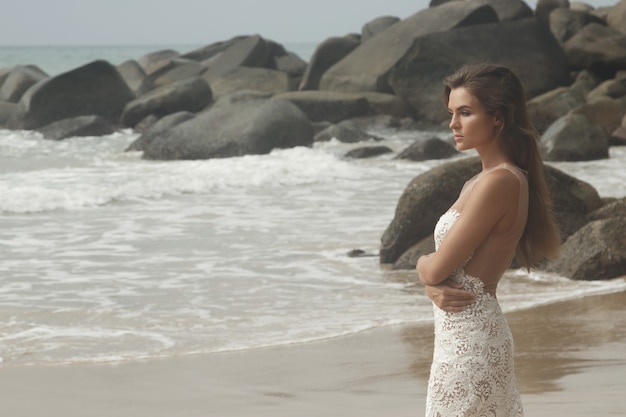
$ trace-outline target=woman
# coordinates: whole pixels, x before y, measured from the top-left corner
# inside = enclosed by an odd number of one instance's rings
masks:
[[[498,283],[514,257],[529,270],[545,258],[557,256],[560,238],[551,215],[551,204],[543,174],[543,167],[537,145],[536,132],[529,121],[524,90],[517,76],[506,67],[483,64],[465,67],[444,80],[444,97],[451,116],[450,126],[458,150],[476,149],[482,162],[482,171],[465,183],[458,199],[447,212],[442,215],[435,229],[436,251],[417,260],[417,271],[435,305],[435,346],[428,388],[426,416],[523,416],[523,411],[514,376],[512,336],[495,296]]]

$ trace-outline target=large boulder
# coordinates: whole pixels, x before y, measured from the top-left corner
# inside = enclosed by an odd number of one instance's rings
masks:
[[[499,23],[479,25],[455,29],[442,33],[436,33],[418,38],[394,68],[389,73],[388,82],[395,93],[409,102],[416,114],[417,119],[438,123],[449,119],[442,99],[442,79],[466,64],[485,62],[491,62],[505,65],[516,72],[531,97],[570,83],[570,76],[563,50],[547,28],[540,25],[533,19],[523,19]]]
[[[590,101],[603,96],[616,99],[626,97],[626,77],[619,78],[607,80],[601,83],[588,93],[587,99]]]
[[[586,116],[570,112],[555,121],[545,132],[541,138],[541,142],[544,154],[544,158],[549,161],[583,161],[608,158],[608,143],[609,135],[604,131],[602,127],[592,124]]]
[[[20,100],[23,94],[32,86],[38,82],[49,77],[45,72],[38,67],[29,65],[30,66],[17,66],[12,69],[1,86],[0,91],[0,101],[6,101],[16,103]]]
[[[153,124],[148,127],[125,151],[143,151],[150,142],[160,133],[170,129],[179,124],[195,117],[194,113],[183,111],[171,114],[170,114],[159,119]]]
[[[45,79],[28,89],[19,102],[17,110],[10,119],[9,124],[11,128],[26,129],[35,129],[59,120],[85,115],[97,115],[102,117],[114,126],[119,125],[120,116],[127,102],[133,99],[134,95],[115,67],[106,61],[98,60],[62,74]]]
[[[174,60],[172,66],[166,70],[153,75],[152,78],[154,87],[156,88],[175,83],[181,81],[200,76],[202,74],[207,70],[206,66],[200,63],[190,60]]]
[[[476,156],[447,162],[414,178],[405,189],[398,202],[394,217],[381,238],[380,263],[394,263],[408,250],[422,240],[431,238],[436,221],[456,200],[465,181],[481,171],[481,162]],[[587,223],[587,215],[602,206],[602,202],[596,190],[588,184],[576,179],[546,164],[544,169],[549,191],[553,199],[555,220],[563,241]],[[408,255],[412,259],[417,257]]]
[[[313,128],[307,116],[294,105],[286,100],[267,99],[245,100],[231,100],[229,95],[219,100],[209,109],[199,114],[194,118],[179,124],[170,129],[158,133],[144,149],[144,158],[164,160],[221,158],[239,156],[250,154],[265,154],[276,148],[284,148],[298,146],[310,146],[313,141]]]
[[[394,24],[400,21],[400,18],[393,16],[382,16],[368,22],[362,27],[361,34],[361,41],[364,42],[368,40],[379,33],[382,32]]]
[[[317,133],[314,137],[314,142],[323,142],[335,139],[344,143],[354,143],[373,140],[376,141],[382,140],[382,138],[368,133],[362,130],[353,127],[345,126],[341,124],[335,125],[333,124]]]
[[[460,1],[443,4],[437,7],[425,9],[397,23],[363,43],[343,59],[326,71],[322,77],[319,88],[323,90],[342,91],[376,91],[390,93],[394,92],[388,81],[390,72],[396,67],[418,38],[436,32],[443,32],[453,28],[479,24],[497,22],[498,18],[493,8],[482,2],[474,1]]]
[[[159,118],[163,116],[181,111],[197,112],[205,108],[212,100],[212,93],[210,87],[203,78],[197,77],[181,81],[155,89],[146,94],[131,101],[126,105],[122,117],[122,125],[129,127],[133,127],[139,123],[145,117],[152,114]]]
[[[534,17],[534,12],[525,1],[521,0],[486,0],[487,4],[493,7],[498,17],[499,21],[505,21],[522,19]]]
[[[352,35],[348,35],[341,37],[332,37],[327,39],[318,46],[311,57],[308,67],[306,69],[299,87],[300,90],[317,90],[321,79],[325,72],[359,46],[361,42],[358,36]]]
[[[535,15],[538,20],[547,24],[549,20],[551,13],[560,8],[569,8],[570,4],[569,0],[537,0],[535,10]]]
[[[203,75],[210,83],[214,77],[221,76],[241,66],[248,67],[258,67],[275,69],[274,52],[272,43],[267,41],[259,35],[254,35],[241,38],[235,41],[227,49],[202,62],[209,68]]]
[[[559,258],[549,263],[546,269],[551,272],[577,280],[597,280],[614,278],[626,275],[626,217],[620,216],[591,222],[571,236],[561,247],[561,254]]]
[[[91,115],[79,116],[54,122],[49,125],[36,129],[47,139],[56,140],[60,140],[73,137],[101,136],[113,133],[115,129],[109,122],[100,116]]]
[[[605,132],[608,135],[620,126],[626,111],[624,104],[621,100],[612,98],[607,96],[597,96],[572,111],[573,114],[579,114],[583,115],[589,120],[591,124],[601,127]]]
[[[585,26],[590,23],[596,23],[603,24],[602,20],[596,16],[590,13],[578,10],[574,10],[567,8],[558,8],[549,15],[550,28],[555,37],[559,42],[562,45],[577,33]]]
[[[586,103],[585,97],[580,90],[568,87],[559,87],[555,89],[542,94],[531,99],[528,103],[528,112],[532,122],[535,127],[540,133],[544,133],[551,124],[568,112]]]
[[[180,57],[179,52],[171,49],[165,49],[152,52],[144,55],[137,60],[146,75],[153,76],[155,73],[160,72],[167,68],[171,68],[173,64],[172,60]]]
[[[152,82],[138,62],[134,60],[128,60],[117,66],[118,71],[136,97],[138,97],[150,91],[153,87]]]
[[[281,71],[264,68],[240,67],[231,71],[224,75],[214,78],[210,85],[215,99],[237,91],[250,90],[256,90],[264,93],[275,94],[286,92],[294,89],[289,76],[285,73]]]
[[[608,25],[617,30],[625,34],[626,34],[626,0],[621,0],[611,8],[608,12],[607,17],[607,21]]]
[[[290,101],[299,107],[313,122],[326,121],[333,123],[339,122],[343,120],[370,114],[372,113],[372,109],[367,99],[359,95],[343,93],[311,90],[312,91],[296,91],[279,94],[273,97],[281,100],[286,100]]]
[[[405,159],[413,161],[421,161],[437,159],[446,159],[459,154],[455,147],[449,143],[436,137],[422,140],[418,140],[397,155],[395,159]]]
[[[181,55],[182,58],[191,59],[197,61],[204,61],[208,60],[222,52],[226,50],[236,43],[248,37],[246,36],[237,36],[225,41],[221,41],[204,46],[191,51]]]
[[[6,126],[9,120],[10,119],[17,108],[17,103],[3,102],[0,101],[0,127]]]
[[[566,42],[564,47],[569,65],[575,69],[589,69],[604,74],[608,77],[612,77],[616,71],[626,69],[626,34],[622,33],[615,29],[596,23],[590,23],[583,28],[575,35]]]

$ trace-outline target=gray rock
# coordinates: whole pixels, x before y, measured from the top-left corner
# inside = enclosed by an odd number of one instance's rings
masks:
[[[197,77],[201,75],[207,70],[206,66],[191,60],[184,61],[178,60],[172,60],[172,66],[167,69],[168,70],[158,72],[152,76],[154,88],[156,88]]]
[[[393,263],[392,270],[414,270],[416,267],[418,259],[423,255],[427,255],[435,251],[435,244],[433,236],[427,236],[409,248]]]
[[[518,75],[531,97],[571,83],[570,76],[563,50],[547,28],[543,28],[533,19],[522,19],[500,23],[477,25],[424,36],[416,39],[412,46],[389,74],[388,82],[395,94],[406,100],[414,110],[418,120],[436,123],[447,121],[448,114],[442,101],[442,79],[455,71],[463,65],[482,62],[492,62],[508,66]]]
[[[172,66],[172,60],[180,57],[179,52],[171,49],[166,49],[149,53],[139,58],[137,61],[147,76],[152,76],[159,71],[163,71],[164,68],[168,68]]]
[[[4,102],[0,102],[0,126],[5,126],[16,110],[17,109],[17,105],[16,103]]]
[[[626,146],[626,127],[622,125],[612,132],[609,138],[609,146]],[[0,126],[1,124],[1,117],[0,119]]]
[[[587,94],[587,99],[590,101],[603,96],[616,99],[626,97],[626,77],[612,79],[604,81],[595,88]]]
[[[571,236],[561,247],[561,256],[548,264],[546,270],[577,280],[597,280],[614,278],[626,275],[626,217],[619,216],[591,222]]]
[[[128,60],[117,66],[118,71],[130,89],[136,98],[150,91],[153,87],[152,82],[138,62],[134,60]]]
[[[591,124],[601,127],[608,136],[621,125],[622,120],[626,113],[626,108],[621,100],[617,99],[613,99],[607,96],[598,96],[584,104],[573,110],[572,113],[584,115],[589,120]]]
[[[626,218],[626,201],[619,199],[606,204],[600,208],[590,213],[588,217],[589,221],[593,221],[611,218],[614,217],[622,217]]]
[[[15,112],[8,123],[11,128],[26,129],[35,129],[59,120],[85,115],[99,115],[115,126],[119,125],[120,116],[127,102],[133,99],[134,95],[115,67],[105,61],[94,61],[78,68],[46,79],[29,88],[22,97]]]
[[[486,0],[486,3],[492,6],[501,22],[506,21],[530,18],[534,18],[534,12],[524,0]]]
[[[0,100],[16,103],[20,100],[24,93],[32,86],[49,77],[46,73],[37,66],[16,66],[9,72],[0,89]]]
[[[152,114],[160,118],[166,115],[182,111],[197,112],[205,108],[212,100],[212,94],[209,86],[204,79],[197,77],[161,87],[129,102],[125,107],[122,117],[122,122],[124,126],[133,127],[137,124],[145,117]]]
[[[557,8],[550,14],[549,19],[550,28],[555,37],[562,46],[568,40],[590,23],[596,23],[603,24],[603,21],[593,14],[587,12],[565,8]]]
[[[626,1],[618,1],[615,5],[610,8],[607,15],[606,20],[609,26],[625,34],[626,34]]]
[[[295,85],[299,85],[300,81],[306,70],[308,65],[307,62],[294,53],[287,53],[287,54],[274,57],[276,69],[285,73],[292,78],[298,80],[298,83]]]
[[[246,36],[238,36],[230,39],[226,41],[222,41],[210,44],[181,55],[182,58],[191,59],[197,61],[204,61],[209,59],[213,57],[226,50],[238,42],[248,37]]]
[[[367,146],[353,149],[347,152],[343,157],[357,159],[362,159],[374,157],[393,152],[389,147],[385,146]]]
[[[587,25],[565,43],[564,49],[566,53],[568,62],[571,68],[576,69],[587,69],[611,76],[618,70],[626,69],[626,34],[620,32],[615,29],[595,23],[591,23]]]
[[[569,0],[538,0],[536,4],[535,11],[535,16],[539,21],[548,22],[550,16],[553,11],[559,8],[569,8],[570,5]]]
[[[115,129],[108,121],[101,117],[96,115],[88,115],[86,116],[79,116],[54,122],[41,128],[37,129],[46,139],[57,140],[61,140],[73,137],[102,136],[113,133]]]
[[[143,151],[150,142],[160,133],[172,128],[177,125],[193,118],[196,114],[189,112],[183,111],[167,115],[158,120],[147,128],[142,135],[133,142],[125,151]]]
[[[313,141],[313,129],[306,115],[290,102],[284,100],[268,99],[230,101],[230,96],[226,96],[219,100],[210,108],[191,119],[159,133],[144,149],[144,158],[166,160],[223,158],[253,154],[265,154],[276,148],[285,148],[297,146],[310,146]]]
[[[549,161],[581,161],[608,158],[608,134],[599,126],[592,124],[584,115],[569,113],[568,114],[556,120],[546,131],[541,138],[541,142],[544,153],[544,158]]]
[[[361,33],[361,42],[364,42],[368,40],[372,37],[392,26],[394,24],[400,21],[399,17],[391,16],[381,16],[371,21],[366,23],[362,28]]]
[[[389,93],[394,92],[388,81],[389,73],[395,68],[417,40],[425,35],[437,32],[443,32],[453,28],[486,23],[497,22],[498,18],[492,7],[481,2],[471,1],[461,1],[448,3],[421,11],[395,24],[362,44],[343,59],[326,71],[322,77],[319,88],[323,90],[353,92],[364,91],[375,91]],[[442,80],[437,80],[438,86]],[[480,46],[485,47],[485,43]]]
[[[286,73],[276,70],[264,68],[258,68],[240,67],[231,71],[224,75],[214,78],[210,85],[215,99],[238,91],[251,90],[259,91],[263,93],[276,94],[290,91],[294,89],[289,77]]]
[[[327,39],[319,45],[314,52],[306,69],[299,87],[300,90],[317,90],[321,79],[325,72],[335,64],[344,58],[357,47],[359,46],[361,41],[358,36],[351,35],[347,35],[342,37],[332,37]]]
[[[540,133],[544,133],[550,125],[558,119],[572,110],[586,103],[585,97],[580,89],[565,87],[559,87],[555,89],[535,97],[528,101],[528,113],[535,127]]]
[[[456,200],[464,183],[480,171],[481,166],[479,158],[473,157],[447,162],[414,178],[405,189],[398,202],[394,217],[381,238],[380,263],[394,263],[408,250],[423,239],[430,238],[437,220]],[[555,220],[563,241],[586,224],[588,214],[602,206],[602,202],[596,190],[588,184],[572,177],[548,165],[545,165],[545,174],[548,187],[554,203]]]
[[[402,151],[395,159],[405,159],[413,161],[421,161],[437,159],[445,159],[460,154],[451,144],[436,137],[434,137],[424,140],[419,140],[415,142],[407,148]]]
[[[336,92],[318,91],[296,91],[278,94],[273,98],[290,101],[299,107],[313,122],[326,121],[333,123],[352,118],[367,115],[372,113],[371,107],[367,99],[361,96]]]
[[[245,37],[237,40],[231,44],[228,48],[207,60],[202,62],[209,67],[203,75],[210,85],[212,79],[217,76],[221,76],[239,67],[257,67],[275,69],[275,63],[273,57],[273,52],[272,45],[259,35]]]

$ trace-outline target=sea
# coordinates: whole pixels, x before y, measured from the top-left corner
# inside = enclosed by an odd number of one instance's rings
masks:
[[[397,202],[408,183],[416,176],[446,161],[413,162],[393,159],[395,155],[419,138],[448,135],[447,130],[399,131],[379,129],[375,132],[394,153],[370,159],[354,160],[343,157],[348,150],[373,143],[344,144],[334,140],[309,147],[275,150],[269,154],[199,161],[150,161],[141,159],[141,153],[124,151],[139,135],[126,129],[103,137],[80,137],[59,141],[46,140],[38,132],[0,130],[0,367],[48,366],[91,363],[118,363],[315,342],[386,326],[423,323],[427,332],[433,310],[414,271],[395,271],[378,261],[380,238],[393,217]],[[589,295],[626,291],[626,279],[579,281],[537,271],[510,270],[500,284],[498,297],[507,312]],[[173,49],[185,53],[203,45],[147,45],[139,46],[82,46],[0,47],[0,66],[35,64],[52,76],[100,58],[116,64],[162,49]],[[595,187],[603,198],[626,196],[626,147],[612,147],[609,159],[551,164]],[[314,44],[284,45],[307,61],[315,49]],[[351,257],[346,254],[360,248],[367,256]]]

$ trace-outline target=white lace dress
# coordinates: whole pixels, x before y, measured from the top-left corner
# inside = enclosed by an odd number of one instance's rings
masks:
[[[462,312],[448,313],[434,306],[435,337],[434,352],[429,381],[426,408],[426,417],[518,417],[523,416],[522,406],[516,384],[514,373],[512,335],[496,298],[485,291],[481,279],[466,274],[461,266],[454,272],[453,279],[463,285],[465,289],[474,292],[478,295],[475,302]],[[435,229],[435,243],[438,248],[447,232],[460,215],[452,208],[440,218]]]

